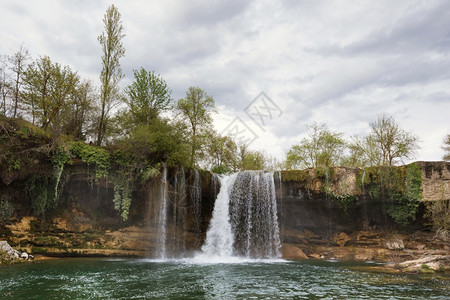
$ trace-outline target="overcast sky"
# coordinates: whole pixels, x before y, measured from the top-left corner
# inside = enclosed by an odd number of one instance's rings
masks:
[[[92,79],[99,86],[101,48],[96,39],[103,30],[102,18],[108,6],[113,3],[120,11],[126,36],[123,42],[127,53],[121,62],[125,77],[121,86],[130,85],[133,69],[143,67],[161,74],[173,91],[174,100],[183,97],[189,86],[199,86],[214,97],[218,111],[214,121],[218,132],[234,129],[251,134],[256,138],[250,147],[280,157],[305,134],[307,125],[313,122],[325,122],[331,130],[344,132],[346,137],[368,133],[368,121],[384,113],[392,115],[402,128],[418,135],[421,140],[417,160],[441,160],[443,153],[441,146],[444,137],[450,130],[450,1],[441,0],[419,1],[406,0],[366,1],[312,1],[276,0],[250,1],[235,0],[221,1],[96,1],[92,0],[64,1],[38,1],[0,0],[0,54],[13,54],[23,43],[35,59],[40,55],[49,55],[51,59],[78,71],[81,76]],[[264,117],[257,117],[256,108]]]

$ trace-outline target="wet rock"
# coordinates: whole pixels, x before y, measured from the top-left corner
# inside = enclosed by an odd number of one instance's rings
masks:
[[[314,253],[313,253],[309,255],[309,257],[315,259],[319,259],[323,258],[320,254]]]
[[[26,252],[22,252],[20,255],[21,260],[22,259],[24,259],[28,260],[29,256]]]

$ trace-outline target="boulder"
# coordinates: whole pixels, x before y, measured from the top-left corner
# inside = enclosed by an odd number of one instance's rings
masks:
[[[399,237],[397,236],[393,236],[389,238],[384,240],[383,242],[383,246],[388,249],[393,250],[401,250],[405,248],[403,240]]]
[[[29,256],[26,252],[22,252],[20,255],[21,260],[22,259],[24,259],[28,260]]]
[[[394,266],[402,270],[408,272],[420,272],[427,273],[429,272],[449,270],[450,268],[450,255],[431,255],[414,260],[405,261]]]
[[[3,251],[8,253],[10,252],[13,252],[14,250],[8,243],[7,241],[0,241],[0,250],[4,250]]]
[[[294,245],[284,243],[286,244],[283,244],[281,249],[282,255],[283,258],[287,259],[300,260],[304,260],[308,259],[307,255],[298,247]]]

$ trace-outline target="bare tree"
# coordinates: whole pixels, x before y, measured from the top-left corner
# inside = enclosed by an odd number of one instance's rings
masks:
[[[391,116],[381,115],[375,120],[370,122],[369,125],[371,129],[371,135],[374,142],[376,144],[381,157],[381,164],[391,166],[396,164],[398,160],[402,161],[404,159],[411,159],[415,157],[416,151],[419,148],[418,143],[418,137],[411,133],[401,129],[396,121]]]
[[[1,101],[0,106],[0,112],[4,115],[8,114],[7,113],[7,104],[6,106],[7,99],[10,93],[10,87],[9,83],[7,79],[6,66],[6,61],[4,56],[0,56],[0,97]]]
[[[22,74],[26,71],[27,61],[30,57],[29,51],[22,45],[21,45],[20,49],[14,54],[8,57],[9,66],[12,72],[11,88],[12,104],[12,116],[13,118],[17,117],[18,113],[20,98],[20,92],[22,84]]]

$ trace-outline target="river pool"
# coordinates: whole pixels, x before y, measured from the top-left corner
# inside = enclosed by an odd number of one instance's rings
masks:
[[[365,271],[366,264],[324,261],[304,261],[300,262],[284,261],[242,261],[231,263],[206,263],[189,260],[165,261],[126,259],[73,258],[65,259],[44,260],[31,263],[0,267],[0,299],[190,299],[333,299],[450,299],[450,280],[436,276],[391,274]]]

